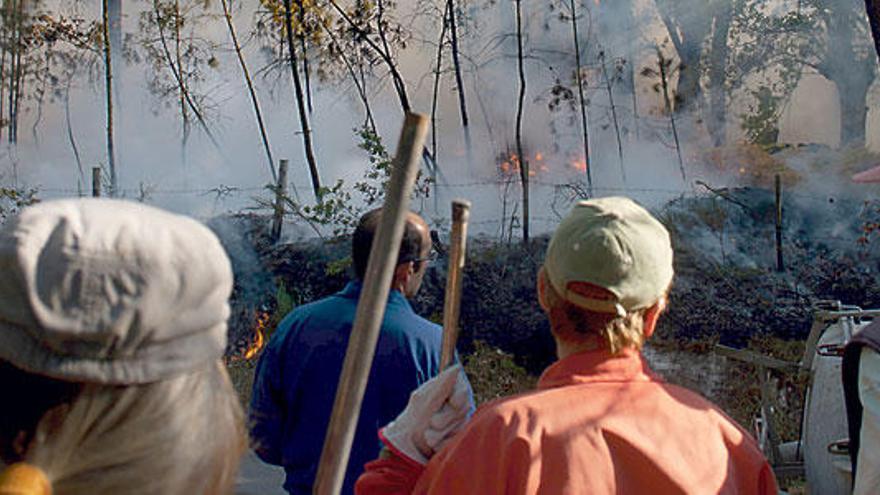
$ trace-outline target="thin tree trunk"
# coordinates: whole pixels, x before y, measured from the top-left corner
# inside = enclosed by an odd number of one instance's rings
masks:
[[[448,25],[448,21],[444,18],[438,43],[433,85],[432,94],[431,125],[432,149],[432,154],[434,158],[434,167],[432,171],[432,180],[435,189],[434,198],[434,206],[435,211],[439,208],[437,189],[437,174],[439,165],[437,143],[437,132],[436,117],[438,106],[438,97],[440,84],[442,64],[442,57]]]
[[[866,8],[873,39],[876,54],[880,57],[880,0],[865,0]]]
[[[36,115],[32,127],[32,136],[35,144],[39,145],[38,127],[42,123],[43,117],[43,107],[50,77],[50,54],[47,52],[44,57],[44,67],[40,79],[40,88],[36,95]]]
[[[114,143],[113,124],[112,72],[111,53],[111,46],[109,36],[108,0],[102,0],[102,30],[105,73],[106,119],[106,136],[108,165],[110,173],[110,197],[116,196],[118,189],[118,178],[116,169]]]
[[[308,110],[311,115],[313,111],[310,78],[310,71],[309,60],[307,52],[307,48],[305,32],[305,14],[304,5],[302,0],[297,0],[297,5],[299,17],[299,24],[301,28],[297,37],[300,43],[303,60],[303,72],[305,87],[305,92]]]
[[[65,99],[64,103],[65,107],[65,123],[66,123],[68,139],[76,162],[78,172],[77,187],[79,196],[83,196],[83,187],[85,179],[81,158],[72,129],[70,107],[70,90],[73,78],[73,73],[68,78],[65,93]]]
[[[671,96],[669,92],[668,69],[671,60],[664,57],[659,47],[657,49],[658,63],[661,79],[661,84],[664,100],[665,109],[670,119],[671,127],[682,179],[686,182],[686,177],[681,150],[680,141],[678,136],[675,115],[672,106]]]
[[[335,0],[329,0],[330,4],[351,29],[357,32],[367,44],[385,63],[388,68],[403,111],[408,113],[411,109],[405,83],[390,52],[386,52],[383,48],[377,45],[373,40],[369,38],[369,33],[361,29],[351,18],[344,9],[339,6]],[[380,35],[385,31],[379,30]]]
[[[284,0],[286,38],[290,60],[290,64],[302,133],[306,159],[309,167],[313,189],[316,201],[321,202],[321,188],[317,165],[312,147],[311,134],[301,82],[299,78],[299,72],[293,39],[292,26],[292,15],[291,0]]]
[[[175,46],[175,56],[176,64],[180,73],[181,81],[185,81],[179,86],[179,103],[182,121],[181,151],[181,158],[183,166],[186,167],[187,161],[186,151],[191,129],[190,120],[186,102],[186,97],[185,84],[186,76],[183,72],[183,63],[181,49],[181,27],[182,23],[180,9],[179,0],[175,0],[174,36]]]
[[[8,130],[7,137],[10,144],[16,143],[15,129],[16,115],[16,104],[15,100],[17,92],[16,88],[18,69],[17,65],[20,61],[20,54],[21,48],[20,43],[21,21],[19,13],[19,6],[22,0],[11,0],[11,5],[9,9],[10,16],[9,19],[11,30],[9,38],[12,50],[10,56],[10,62],[8,100],[8,120],[7,124]]]
[[[726,133],[726,117],[727,109],[726,92],[727,64],[729,52],[728,39],[733,13],[733,2],[716,2],[714,29],[711,40],[711,58],[716,62],[708,66],[709,117],[706,122],[707,128],[715,146],[720,146],[725,143]]]
[[[524,67],[524,60],[521,4],[522,0],[515,0],[516,27],[517,29],[517,45],[518,49],[517,53],[519,84],[519,92],[517,108],[516,125],[516,140],[517,154],[520,167],[520,176],[522,185],[523,223],[523,243],[528,245],[529,237],[529,170],[528,161],[524,155],[522,143],[522,121],[526,88],[526,81]]]
[[[599,58],[607,92],[612,116],[612,122],[615,132],[618,154],[620,168],[624,185],[627,179],[624,164],[624,158],[622,145],[622,141],[617,111],[614,98],[612,85],[607,70],[607,64],[604,49],[599,52]]]
[[[0,119],[1,121],[5,110],[4,103],[5,105],[4,92],[6,89],[6,72],[7,68],[6,64],[8,43],[0,43],[0,69]],[[3,125],[0,125],[0,138],[2,138]],[[8,31],[9,26],[5,24],[4,29]],[[4,10],[6,10],[7,6],[4,1]],[[8,14],[5,19],[9,19]],[[7,39],[3,41],[8,41],[8,37]]]
[[[183,95],[188,106],[205,133],[218,151],[222,150],[221,146],[214,136],[200,111],[193,101],[186,86],[181,72],[181,68],[177,66],[172,55],[160,21],[161,15],[158,0],[154,0],[153,5],[160,41],[166,61],[180,91]]]
[[[591,170],[591,160],[589,142],[589,123],[585,98],[584,85],[582,74],[581,55],[578,31],[576,0],[570,0],[571,18],[571,22],[576,65],[576,80],[578,88],[579,100],[579,106],[581,117],[583,147],[585,166],[585,171],[587,178],[588,193],[589,197],[593,197],[593,186]]]
[[[432,153],[434,157],[436,166],[438,153],[437,148],[437,139],[436,116],[438,105],[438,97],[440,84],[442,64],[442,56],[448,25],[448,21],[444,18],[438,43],[432,92],[431,128],[432,130]],[[432,178],[436,181],[436,173]]]
[[[467,128],[469,124],[465,93],[459,56],[459,51],[456,18],[456,10],[454,0],[447,0],[447,6],[448,24],[450,35],[452,58],[458,92],[459,105],[462,122],[463,127]]]
[[[251,99],[267,160],[267,164],[271,173],[273,185],[277,182],[277,175],[273,158],[261,110],[257,96],[249,70],[245,61],[233,22],[228,0],[221,0],[221,4],[231,40],[245,80]]]
[[[352,63],[345,54],[336,36],[331,29],[325,29],[325,32],[328,36],[333,44],[338,48],[337,52],[345,65],[352,79],[365,110],[365,118],[366,122],[370,127],[374,134],[378,134],[375,122],[369,102],[364,84],[358,76]]]

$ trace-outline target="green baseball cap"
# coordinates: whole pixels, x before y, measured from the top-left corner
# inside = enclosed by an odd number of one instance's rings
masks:
[[[544,264],[545,271],[552,286],[565,300],[591,311],[623,315],[629,312],[649,307],[657,302],[669,288],[673,275],[673,253],[668,230],[645,209],[630,199],[623,197],[607,197],[578,202],[569,215],[563,219],[550,241]],[[606,289],[612,296],[608,297],[589,290],[590,286]]]

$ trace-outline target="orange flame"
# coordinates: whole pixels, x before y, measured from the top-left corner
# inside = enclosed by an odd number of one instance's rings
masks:
[[[242,354],[242,359],[247,360],[253,359],[262,349],[266,343],[266,328],[270,319],[270,315],[265,312],[260,312],[257,316],[254,331],[254,336],[253,340],[244,351]]]
[[[587,169],[587,164],[586,160],[582,159],[578,159],[570,163],[570,167],[580,172],[586,173]]]

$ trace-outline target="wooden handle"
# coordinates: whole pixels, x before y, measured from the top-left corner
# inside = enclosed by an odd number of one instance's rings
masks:
[[[405,118],[382,211],[380,223],[373,241],[353,326],[350,336],[313,490],[316,495],[336,495],[341,491],[351,447],[388,297],[404,229],[411,191],[417,175],[419,159],[428,129],[428,118],[423,115],[408,113]]]
[[[445,294],[443,325],[443,334],[440,365],[441,370],[449,366],[453,361],[456,342],[458,337],[462,278],[462,273],[465,261],[467,230],[471,204],[469,201],[458,199],[452,202],[452,225],[449,255],[449,264]]]

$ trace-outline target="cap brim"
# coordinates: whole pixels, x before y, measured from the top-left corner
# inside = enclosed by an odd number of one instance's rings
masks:
[[[854,175],[852,178],[853,182],[860,183],[876,183],[880,182],[880,163],[878,165],[872,168]]]

